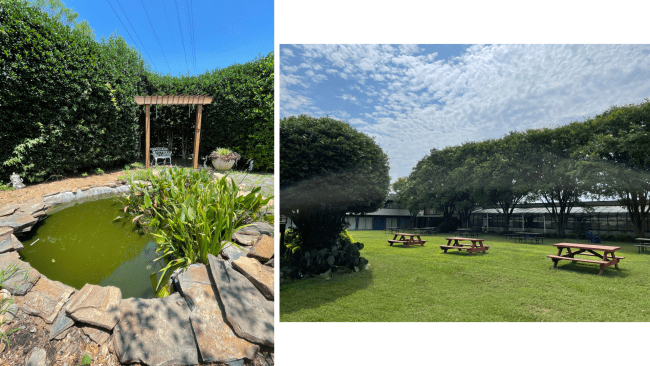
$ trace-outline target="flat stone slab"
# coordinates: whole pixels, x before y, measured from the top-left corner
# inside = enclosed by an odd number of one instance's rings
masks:
[[[6,271],[15,266],[18,270],[8,277],[6,277],[5,286],[13,295],[18,295],[23,296],[35,285],[41,276],[41,274],[27,263],[20,260],[18,253],[15,251],[11,251],[1,254],[0,255],[0,271]]]
[[[19,204],[13,204],[11,205],[5,206],[1,208],[0,209],[0,217],[1,217],[13,214],[20,206]]]
[[[237,335],[254,343],[270,346],[274,346],[274,313],[273,302],[266,299],[255,286],[246,277],[235,270],[224,261],[210,254],[208,256],[211,273],[218,290],[219,295],[223,305],[226,319]]]
[[[274,259],[276,258],[271,258],[270,260],[264,263],[264,265],[268,266],[272,268],[274,268]]]
[[[51,280],[43,276],[25,297],[25,302],[22,309],[27,313],[41,317],[46,323],[50,324],[54,322],[59,312],[68,300],[71,295],[77,290],[60,282]]]
[[[63,333],[63,332],[69,328],[74,324],[74,320],[68,316],[65,311],[60,311],[52,326],[48,339],[51,340]]]
[[[46,350],[41,348],[34,348],[28,357],[25,361],[25,366],[46,366],[47,357]]]
[[[272,225],[266,222],[254,222],[249,226],[247,226],[237,231],[236,233],[246,235],[260,236],[261,235],[268,235],[272,236],[274,232],[274,229]]]
[[[82,331],[90,338],[95,342],[100,345],[104,343],[109,339],[111,334],[105,330],[100,328],[88,325],[83,325],[85,326],[81,326]]]
[[[247,255],[247,251],[237,247],[234,245],[229,243],[223,248],[220,254],[223,257],[229,262],[231,262],[236,259],[243,256],[245,257]]]
[[[260,347],[237,336],[225,321],[216,296],[216,290],[211,283],[207,267],[202,264],[192,264],[178,276],[181,291],[188,302],[191,310],[190,320],[202,362],[225,362],[239,360],[245,358],[252,359]]]
[[[43,210],[45,206],[44,202],[41,200],[35,200],[37,201],[32,200],[32,201],[24,203],[19,207],[18,211],[33,215],[35,212]]]
[[[245,358],[252,360],[260,347],[257,345],[237,336],[229,325],[224,321],[224,317],[217,301],[197,307],[191,314],[190,319],[191,323],[201,357],[202,362],[225,362],[241,360]]]
[[[21,212],[17,212],[9,216],[5,216],[0,218],[0,227],[11,227],[15,231],[29,226],[33,226],[38,220],[29,214]]]
[[[256,236],[252,235],[247,235],[239,233],[235,233],[233,234],[232,235],[232,239],[237,243],[241,245],[249,246],[253,245],[254,242],[256,238]]]
[[[0,253],[4,253],[4,252],[20,250],[24,249],[22,243],[12,234],[6,234],[0,237]]]
[[[79,292],[75,294],[66,306],[65,310],[70,317],[74,320],[110,330],[115,326],[119,318],[119,307],[121,299],[121,289],[111,286],[102,286],[86,284]]]
[[[120,305],[121,318],[113,331],[113,341],[115,351],[121,363],[130,363],[139,362],[154,366],[181,365],[194,365],[199,363],[198,352],[189,318],[190,314],[190,309],[187,303],[178,292],[161,299],[148,299],[130,298],[123,300]]]
[[[263,235],[253,246],[246,256],[252,257],[264,262],[268,261],[273,256],[274,252],[274,239],[267,235]]]
[[[250,282],[254,284],[265,297],[270,300],[274,300],[274,270],[271,268],[262,264],[254,258],[242,257],[232,262],[232,267],[248,278]]]
[[[13,233],[13,228],[9,227],[0,227],[0,236],[4,236],[4,235]]]

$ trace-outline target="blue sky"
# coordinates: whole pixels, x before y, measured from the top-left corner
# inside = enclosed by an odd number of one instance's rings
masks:
[[[274,50],[274,4],[272,0],[221,1],[205,0],[63,0],[66,6],[79,14],[77,21],[87,20],[99,41],[103,35],[107,38],[116,31],[129,44],[136,47],[155,72],[172,75],[187,74],[194,75],[218,68],[224,68],[235,63],[243,63],[253,60],[260,54],[265,55]]]
[[[389,156],[391,181],[409,174],[413,166],[432,149],[503,136],[510,131],[561,125],[595,116],[612,106],[641,102],[650,95],[650,45],[546,45],[542,44],[470,45],[358,45],[352,44],[284,45],[280,46],[280,117],[302,114],[331,117],[346,121],[359,130],[373,137]]]

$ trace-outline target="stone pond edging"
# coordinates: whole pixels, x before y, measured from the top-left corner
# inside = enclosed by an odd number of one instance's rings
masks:
[[[148,365],[192,365],[217,362],[233,366],[259,364],[269,364],[267,358],[258,352],[274,348],[273,271],[274,263],[273,226],[264,222],[256,222],[232,235],[238,246],[228,244],[218,257],[210,255],[210,265],[193,264],[183,271],[177,271],[171,279],[175,293],[164,298],[144,299],[134,298],[122,299],[120,288],[87,284],[80,290],[47,278],[19,258],[18,251],[25,248],[16,236],[30,231],[36,223],[47,216],[47,210],[54,206],[94,196],[120,195],[130,190],[125,180],[100,186],[91,186],[64,192],[51,193],[42,198],[0,208],[0,270],[6,270],[12,265],[17,265],[18,271],[6,280],[6,284],[16,283],[6,289],[18,299],[0,320],[6,320],[2,332],[17,327],[28,314],[42,319],[47,334],[42,345],[29,350],[28,357],[46,360],[42,365],[55,363],[61,355],[72,352],[68,340],[81,336],[85,341],[110,350],[122,364],[138,362]],[[42,349],[58,348],[55,352],[49,351],[44,358]]]

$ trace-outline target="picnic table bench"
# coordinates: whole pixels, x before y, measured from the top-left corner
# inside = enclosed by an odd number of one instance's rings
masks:
[[[479,231],[473,228],[457,228],[456,231],[456,233],[460,233],[461,234],[465,233],[471,237],[476,236],[478,236]]]
[[[648,238],[635,238],[635,242],[636,241],[640,244],[635,244],[634,246],[638,248],[640,254],[641,251],[645,251],[646,248],[650,247],[650,239]]]
[[[420,228],[415,228],[416,231],[417,229],[420,233],[421,234],[425,234],[425,233],[429,234],[437,232],[438,228],[436,227],[424,227]]]
[[[569,260],[573,263],[580,262],[600,265],[600,270],[599,275],[602,275],[605,268],[614,265],[617,270],[618,268],[618,264],[620,260],[626,258],[624,257],[615,255],[615,251],[620,249],[620,247],[588,244],[564,243],[557,243],[553,245],[558,248],[558,255],[547,255],[547,257],[552,259],[554,263],[552,268],[556,268],[559,261],[562,260]],[[600,260],[587,259],[574,256],[581,255],[594,257],[598,257]],[[562,254],[563,249],[566,249],[567,253],[563,255]],[[572,249],[578,250],[573,252]],[[602,256],[599,252],[603,252]]]
[[[395,233],[393,239],[388,241],[391,246],[394,244],[399,243],[403,244],[407,247],[413,244],[420,244],[422,247],[427,240],[422,240],[420,235],[418,234],[399,233]],[[417,237],[417,240],[414,238]]]
[[[483,243],[484,239],[473,238],[455,237],[448,237],[444,239],[447,240],[447,245],[440,245],[440,248],[444,250],[446,254],[448,249],[466,250],[470,255],[475,252],[482,252],[484,255],[489,248],[489,246],[484,246]],[[464,244],[460,242],[467,241],[471,242],[471,244]],[[454,242],[452,245],[452,239]]]

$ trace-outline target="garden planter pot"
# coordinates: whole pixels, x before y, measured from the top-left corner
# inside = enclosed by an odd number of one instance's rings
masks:
[[[221,171],[225,171],[230,170],[236,161],[236,160],[232,159],[230,160],[226,160],[220,157],[216,157],[211,159],[213,165],[215,169],[216,170]]]

